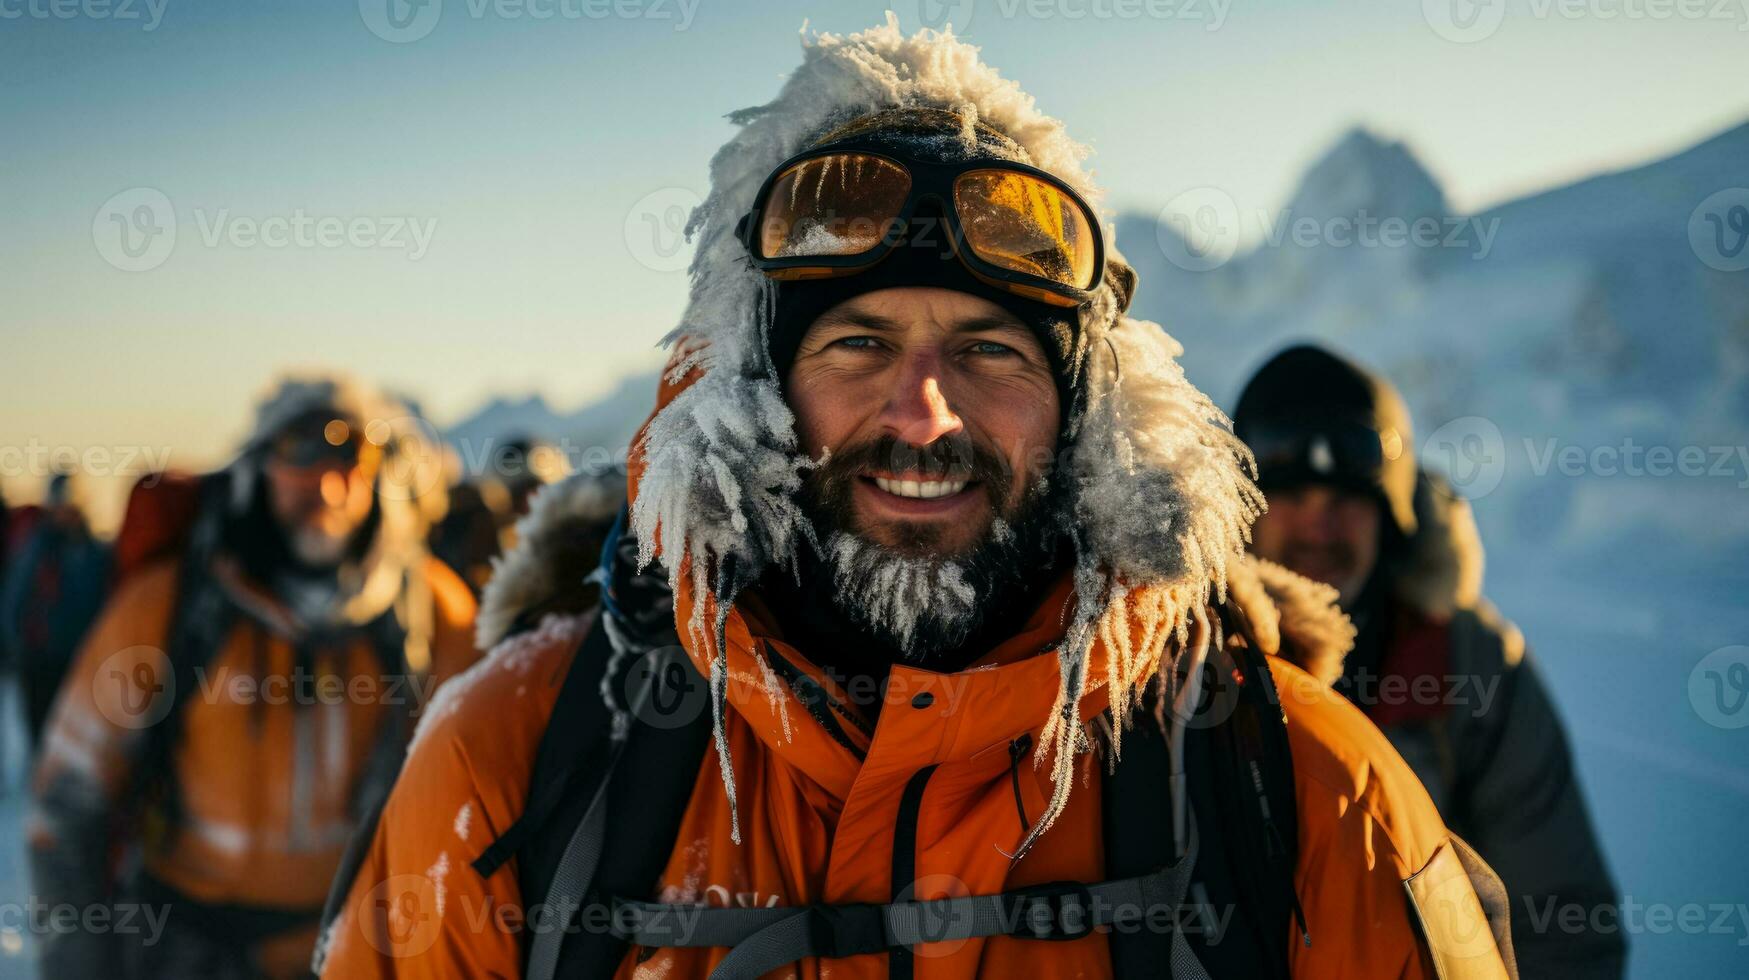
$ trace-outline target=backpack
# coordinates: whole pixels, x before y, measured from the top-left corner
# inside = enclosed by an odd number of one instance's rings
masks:
[[[1254,645],[1237,659],[1213,658],[1206,669],[1230,682],[1214,696],[1231,698],[1222,724],[1191,728],[1185,751],[1195,828],[1192,860],[1173,865],[1167,738],[1151,723],[1127,731],[1122,759],[1102,780],[1108,882],[1059,882],[958,901],[970,904],[895,901],[893,905],[687,910],[698,926],[679,938],[654,927],[666,907],[646,902],[668,860],[712,731],[710,713],[694,712],[681,724],[663,724],[661,707],[704,682],[679,644],[661,575],[635,572],[636,543],[623,533],[624,511],[612,531],[595,578],[602,583],[602,609],[573,657],[536,755],[524,812],[470,866],[484,878],[514,858],[532,936],[524,973],[534,979],[612,976],[632,945],[734,945],[735,950],[713,976],[756,977],[805,956],[841,956],[886,951],[890,977],[912,976],[911,942],[963,938],[950,930],[971,919],[996,919],[999,932],[1044,941],[1076,939],[1100,926],[1119,925],[1108,932],[1114,975],[1158,975],[1188,949],[1196,965],[1185,965],[1180,978],[1215,976],[1288,977],[1287,949],[1296,915],[1292,876],[1298,860],[1292,767],[1281,708],[1268,669]],[[1174,907],[1176,926],[1168,931],[1097,920],[1097,903],[1148,899],[1137,908],[1158,904],[1164,893]],[[375,833],[376,812],[360,828],[330,894],[324,931],[340,912]],[[913,824],[896,826],[894,881],[909,883],[907,831],[912,829],[927,770],[914,780]],[[582,928],[573,918],[583,908],[611,908],[611,929]]]
[[[131,488],[121,524],[113,545],[112,589],[145,566],[181,554],[187,545],[201,505],[204,483],[223,479],[219,474],[199,475],[176,471],[164,471],[140,477]]]

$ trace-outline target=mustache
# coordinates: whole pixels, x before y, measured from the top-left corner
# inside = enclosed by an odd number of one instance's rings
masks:
[[[966,480],[979,482],[998,508],[1008,500],[1015,476],[1005,459],[964,433],[957,433],[921,446],[905,442],[889,434],[835,452],[813,474],[822,499],[831,500],[847,497],[853,480],[876,472],[915,474],[924,480]]]

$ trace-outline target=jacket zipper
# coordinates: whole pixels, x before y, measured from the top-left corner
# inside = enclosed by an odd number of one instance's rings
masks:
[[[892,902],[912,899],[916,877],[916,832],[924,790],[937,765],[929,765],[917,771],[908,781],[901,797],[894,830],[890,889]],[[910,980],[914,975],[914,955],[911,947],[895,946],[889,950],[889,980]]]

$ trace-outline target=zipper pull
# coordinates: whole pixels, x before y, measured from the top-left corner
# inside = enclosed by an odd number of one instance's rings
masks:
[[[1025,757],[1031,746],[1031,738],[1029,734],[1023,734],[1011,741],[1009,746],[1011,782],[1018,814],[1024,833],[1030,833],[1030,823],[1026,815],[1021,790],[1019,767],[1021,760]]]

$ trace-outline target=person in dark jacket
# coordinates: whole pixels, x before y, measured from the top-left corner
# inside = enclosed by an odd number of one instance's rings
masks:
[[[17,670],[32,746],[38,745],[49,709],[84,635],[99,612],[105,597],[110,565],[110,549],[92,535],[77,497],[73,476],[60,472],[51,478],[40,518],[23,538],[0,587],[0,634]]]
[[[1316,346],[1296,346],[1278,353],[1249,381],[1234,412],[1235,430],[1254,452],[1269,511],[1255,524],[1252,552],[1335,587],[1359,634],[1335,687],[1373,719],[1419,775],[1451,828],[1477,848],[1511,891],[1513,944],[1526,977],[1618,977],[1624,969],[1626,944],[1618,931],[1564,931],[1557,913],[1570,905],[1590,910],[1616,904],[1618,896],[1592,825],[1562,723],[1521,633],[1481,597],[1482,551],[1471,510],[1439,476],[1417,469],[1408,410],[1393,386],[1355,364]]]

